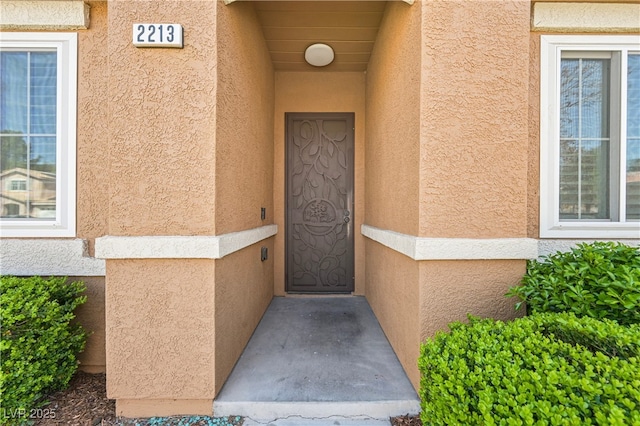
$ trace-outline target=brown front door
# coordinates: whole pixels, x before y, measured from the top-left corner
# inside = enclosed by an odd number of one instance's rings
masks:
[[[353,180],[354,113],[286,113],[287,188],[286,259],[286,291],[301,293],[348,293],[354,291],[353,257]]]

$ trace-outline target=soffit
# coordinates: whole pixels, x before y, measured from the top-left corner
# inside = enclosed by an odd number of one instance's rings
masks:
[[[254,5],[276,71],[362,71],[366,70],[387,1],[255,1]],[[323,67],[313,67],[304,61],[304,50],[313,43],[326,43],[334,49],[335,59],[330,65]]]

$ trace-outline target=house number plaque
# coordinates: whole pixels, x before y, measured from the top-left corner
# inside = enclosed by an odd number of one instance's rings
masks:
[[[160,47],[183,48],[183,29],[181,24],[164,24],[142,23],[134,23],[132,32],[133,36],[133,45],[137,47]]]

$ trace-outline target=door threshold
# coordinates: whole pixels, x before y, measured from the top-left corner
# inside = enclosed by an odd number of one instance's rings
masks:
[[[292,298],[303,298],[324,297],[343,298],[356,297],[360,297],[363,295],[357,295],[353,293],[286,293],[283,297]],[[279,296],[274,296],[277,297]]]

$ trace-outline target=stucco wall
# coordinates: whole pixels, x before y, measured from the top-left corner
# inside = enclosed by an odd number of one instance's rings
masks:
[[[108,2],[109,12],[108,69],[109,171],[109,235],[209,235],[214,233],[215,201],[215,100],[217,73],[216,35],[216,3],[193,0],[165,1],[143,1],[113,0]],[[186,34],[183,49],[153,48],[135,48],[130,38],[134,22],[176,22],[183,25]],[[190,29],[197,29],[197,36],[188,36]]]
[[[420,213],[420,236],[446,238],[521,238],[527,235],[528,203],[531,199],[528,182],[529,150],[529,63],[530,2],[521,0],[494,2],[472,2],[460,0],[423,3],[422,42]],[[452,260],[452,261],[420,261],[420,338],[429,337],[439,330],[446,330],[447,323],[465,320],[468,313],[478,316],[508,319],[515,317],[514,302],[503,297],[508,288],[518,283],[525,271],[525,260]]]
[[[420,60],[420,41],[421,1],[411,6],[401,2],[388,2],[368,67],[366,82],[366,107],[367,111],[366,134],[366,224],[380,228],[411,235],[418,234],[420,138],[419,132]],[[366,297],[392,346],[414,386],[419,387],[419,376],[416,363],[419,352],[420,325],[419,316],[419,268],[417,262],[372,240],[366,240]]]
[[[450,0],[438,2],[428,2],[423,5],[422,52],[423,68],[421,94],[421,158],[420,235],[432,237],[506,238],[526,236],[528,142],[529,56],[530,2],[522,0],[502,1],[497,6],[496,2]]]
[[[468,313],[480,317],[487,317],[505,320],[524,314],[524,311],[515,312],[516,299],[504,297],[510,287],[517,285],[524,274],[526,264],[519,260],[490,260],[468,261],[430,261],[420,262],[420,315],[421,340],[434,335],[438,331],[447,330],[447,324],[453,321],[466,321]]]
[[[104,160],[108,157],[109,147],[108,131],[109,123],[108,119],[107,84],[108,68],[107,63],[108,53],[107,46],[107,1],[91,1],[90,5],[91,27],[85,31],[78,31],[78,92],[77,127],[77,237],[89,240],[89,253],[93,254],[93,239],[107,234],[108,214],[108,193],[109,163]]]
[[[529,105],[528,109],[529,115],[528,125],[529,131],[528,160],[528,175],[527,179],[528,185],[527,190],[528,198],[527,202],[528,206],[527,213],[527,236],[531,238],[539,238],[539,221],[540,171],[540,34],[536,33],[530,33],[529,60]]]
[[[87,288],[85,294],[87,297],[87,302],[76,309],[76,319],[90,334],[87,339],[85,350],[80,354],[79,358],[80,364],[79,368],[84,371],[92,373],[104,372],[106,368],[105,339],[105,281],[104,277],[69,277],[69,281],[80,281],[84,282]]]
[[[217,54],[216,2],[184,0],[162,2],[113,0],[108,2],[108,92],[109,236],[210,235],[215,234],[216,195],[215,191]],[[116,400],[118,414],[132,417],[150,414],[211,414],[215,388],[214,330],[215,260],[155,259],[111,260],[107,261],[106,297],[107,394]],[[178,22],[185,28],[184,49],[136,48],[131,44],[131,29],[134,22]],[[197,29],[197,36],[188,37],[190,29]]]
[[[188,400],[212,400],[215,394],[214,381],[214,301],[215,293],[214,280],[215,266],[212,260],[169,259],[111,260],[107,262],[107,284],[106,289],[107,311],[107,393],[109,398],[120,400],[163,400],[167,399]],[[117,412],[129,416],[136,415],[136,411],[122,412],[121,406]]]
[[[518,238],[527,236],[527,185],[529,134],[529,47],[530,5],[528,1],[481,2],[449,0],[437,2],[417,2],[412,6],[389,2],[367,73],[367,110],[366,193],[368,225],[413,236],[443,238]],[[467,313],[506,319],[514,316],[513,304],[502,296],[510,286],[516,284],[524,272],[525,260],[505,261],[414,261],[373,242],[367,242],[367,297],[414,385],[418,386],[419,375],[415,365],[421,340],[445,328],[450,321],[465,319]]]
[[[88,241],[89,255],[93,255],[94,239],[107,233],[108,215],[108,162],[104,161],[108,155],[107,80],[108,71],[107,64],[107,2],[91,1],[90,6],[91,25],[88,30],[78,32],[78,96],[77,119],[77,237]],[[90,333],[85,350],[80,357],[80,369],[91,372],[101,372],[105,371],[105,280],[100,277],[79,277],[87,286],[87,302],[77,310],[77,319]]]
[[[226,6],[221,2],[217,2],[218,77],[216,103],[217,126],[216,131],[216,235],[253,228],[273,222],[273,145],[271,141],[273,133],[274,77],[270,56],[253,5],[248,2],[239,2]],[[267,208],[267,220],[260,221],[260,207]]]
[[[412,235],[418,235],[420,140],[419,128],[420,112],[420,27],[422,2],[417,2],[411,6],[403,2],[388,2],[367,71],[366,88],[366,108],[367,112],[366,133],[366,203],[367,209],[365,221],[368,225]]]
[[[227,6],[217,1],[218,53],[218,65],[216,151],[216,234],[239,231],[273,223],[273,127],[274,75],[269,54],[252,3],[239,2]],[[215,292],[215,392],[219,391],[227,378],[267,307],[273,295],[273,260],[275,256],[272,237],[216,261]],[[259,259],[261,246],[267,247],[269,258],[263,262]],[[261,221],[260,207],[266,207],[266,219]]]
[[[275,240],[274,294],[285,295],[285,176],[285,112],[355,112],[354,166],[354,197],[355,211],[353,217],[354,222],[355,276],[355,294],[364,294],[364,239],[359,231],[360,227],[364,220],[365,204],[364,188],[365,114],[365,73],[349,72],[334,73],[314,71],[310,72],[276,72],[275,77],[276,94],[275,99],[274,134],[274,163],[273,190],[275,222],[280,230]]]
[[[404,369],[415,388],[419,388],[419,374],[417,366],[417,360],[419,355],[420,331],[421,323],[420,321],[419,263],[395,251],[389,249],[371,240],[366,241],[366,276],[367,280],[366,297]]]
[[[273,295],[273,263],[272,256],[265,262],[260,261],[261,246],[267,247],[269,253],[273,254],[273,239],[269,239],[216,261],[215,292],[215,393],[219,392],[238,359],[270,302]]]

